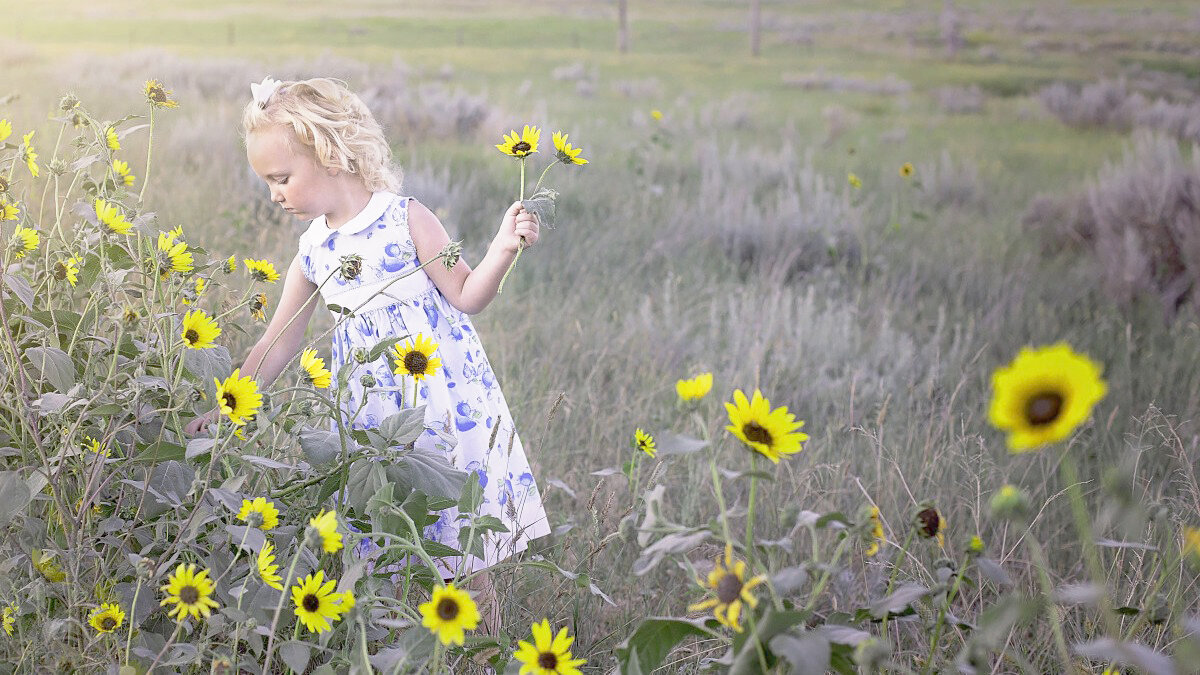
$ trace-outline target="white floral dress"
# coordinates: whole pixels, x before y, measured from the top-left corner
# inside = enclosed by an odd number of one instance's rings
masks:
[[[360,348],[369,350],[384,338],[420,334],[435,341],[442,369],[420,380],[417,404],[426,405],[425,430],[415,443],[419,448],[444,452],[452,465],[466,472],[477,471],[484,494],[480,513],[501,519],[509,533],[487,532],[484,539],[484,560],[468,555],[467,571],[490,566],[526,549],[529,541],[549,534],[550,528],[535,481],[502,392],[468,316],[451,305],[422,269],[397,280],[420,265],[408,228],[408,198],[381,191],[374,194],[365,209],[338,229],[329,229],[323,216],[313,221],[299,241],[300,268],[307,279],[320,287],[324,301],[354,310],[366,299],[368,303],[335,328],[332,340],[333,373]],[[394,375],[392,359],[387,356],[361,366],[349,383],[344,412],[348,417],[368,398],[350,424],[355,428],[373,428],[402,407],[413,407],[413,379]],[[439,520],[425,529],[426,538],[459,549],[458,534],[462,522],[456,509],[441,510]],[[337,274],[342,257],[355,254],[362,258],[361,274],[347,281]],[[365,392],[358,376],[370,372],[378,386]],[[449,559],[440,561],[451,574],[462,560]],[[404,393],[380,389],[389,387],[403,388]],[[457,443],[448,443],[444,436],[456,437]]]

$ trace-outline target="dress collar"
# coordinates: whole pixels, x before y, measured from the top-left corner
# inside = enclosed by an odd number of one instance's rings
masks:
[[[327,226],[325,214],[312,221],[308,229],[307,233],[319,241],[323,241],[335,233],[347,236],[360,232],[378,220],[386,211],[388,207],[397,196],[391,192],[374,192],[365,208],[354,216],[339,228],[332,229]]]

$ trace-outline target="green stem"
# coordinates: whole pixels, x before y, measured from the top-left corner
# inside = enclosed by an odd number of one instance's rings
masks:
[[[283,586],[284,590],[280,595],[271,624],[270,633],[266,650],[266,659],[262,668],[263,673],[271,672],[269,668],[273,655],[273,648],[279,619],[285,599],[288,595],[287,590],[291,585],[296,567],[301,555],[304,544],[305,530],[301,529],[297,534],[299,543],[293,557]]]
[[[1120,638],[1120,630],[1115,618],[1108,592],[1107,576],[1104,572],[1084,500],[1074,459],[1069,451],[1065,451],[1060,466],[1060,470],[1068,493],[1078,535],[1084,552],[1084,556],[1091,582],[1103,590],[1100,596],[1099,607],[1108,637],[1115,639]]]
[[[536,195],[540,186],[542,180],[551,168],[560,162],[556,161],[549,164],[543,171],[535,185],[532,191],[531,191],[533,195]]]
[[[957,594],[962,578],[962,569],[966,564],[969,558],[964,556],[962,564],[956,571],[955,580],[946,599],[944,604],[940,609],[931,642],[929,653],[926,659],[926,664],[922,671],[924,675],[932,672],[932,666],[945,617],[953,600]]]
[[[132,633],[134,629],[137,602],[140,591],[141,583],[141,579],[139,575],[135,590],[129,616],[130,620],[123,662],[127,667],[130,663],[129,658],[131,643]]]
[[[757,487],[757,477],[754,473],[757,468],[757,453],[751,453],[751,470],[749,495],[747,520],[746,525],[746,548],[745,553],[748,564],[752,565],[755,556],[753,534],[753,530],[755,511],[755,502]]]
[[[151,156],[154,127],[154,106],[151,104],[149,118],[149,127],[147,147],[147,155],[145,173],[143,179],[143,185],[138,195],[139,204],[143,202],[144,193],[149,183],[151,166]]]
[[[899,554],[890,574],[885,596],[890,596],[897,576],[900,568],[905,560],[907,555],[907,550],[912,541],[915,530],[910,527],[907,534]],[[888,622],[888,613],[882,618],[881,629],[881,634],[887,636]]]
[[[803,611],[806,614],[812,611],[816,604],[818,598],[831,578],[835,568],[851,539],[851,536],[844,536],[838,545],[829,563],[825,568],[820,579],[815,586]]]
[[[1049,576],[1047,563],[1043,548],[1034,535],[1030,531],[1026,536],[1030,553],[1034,560],[1047,608],[1047,612],[1053,635],[1055,644],[1064,668],[1063,673],[1073,673],[1072,662],[1062,629],[1062,617],[1058,607],[1053,601],[1053,584]]]

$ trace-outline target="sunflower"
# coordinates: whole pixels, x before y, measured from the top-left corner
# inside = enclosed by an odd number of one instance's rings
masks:
[[[936,538],[940,547],[944,547],[945,543],[944,532],[946,525],[946,521],[944,517],[936,507],[928,503],[923,503],[915,513],[913,524],[918,534],[924,538]]]
[[[97,198],[94,202],[94,208],[98,221],[106,226],[112,231],[118,234],[129,234],[132,225],[121,212],[116,205],[108,203],[102,198]]]
[[[13,604],[9,604],[3,608],[2,619],[3,629],[8,636],[12,635],[14,631],[16,615],[19,610],[17,606]]]
[[[1022,452],[1067,438],[1090,414],[1093,407],[1105,396],[1106,388],[1099,366],[1085,356],[1075,353],[1065,342],[1035,349],[1026,346],[1009,365],[997,369],[992,376],[993,396],[989,411],[990,422],[999,429],[1008,432],[1008,446],[1011,452]]]
[[[899,169],[899,175],[902,177],[907,178],[912,176],[914,172],[914,165],[910,162],[905,162]]]
[[[864,530],[868,537],[870,543],[865,551],[865,555],[869,557],[873,556],[879,552],[881,543],[886,541],[885,535],[880,516],[880,510],[875,506],[870,506],[867,510],[867,519],[869,523],[869,527]]]
[[[37,231],[32,229],[18,226],[14,232],[11,239],[11,244],[13,248],[15,257],[18,259],[24,258],[27,253],[36,249],[40,242],[40,236]]]
[[[723,566],[720,556],[716,559],[714,569],[710,572],[706,581],[697,577],[697,581],[702,588],[713,592],[713,596],[688,607],[688,611],[700,611],[713,608],[714,617],[721,623],[738,632],[742,631],[739,621],[742,603],[746,603],[752,608],[757,606],[757,599],[748,591],[765,580],[765,576],[757,575],[746,581],[745,576],[745,561],[734,561],[732,554],[732,544],[726,544]]]
[[[218,607],[218,603],[211,598],[214,588],[214,582],[208,578],[209,570],[205,569],[197,575],[194,563],[185,564],[181,563],[170,576],[167,584],[160,587],[168,595],[160,604],[164,606],[170,603],[176,605],[168,611],[168,616],[174,616],[179,622],[188,617],[198,620],[202,614],[206,619],[211,613],[211,609]]]
[[[114,158],[112,162],[112,168],[118,179],[118,182],[126,186],[132,185],[136,181],[136,176],[131,173],[127,162]]]
[[[422,619],[422,624],[438,637],[443,645],[456,644],[461,646],[464,642],[464,631],[477,629],[480,619],[480,615],[474,602],[466,591],[458,589],[451,583],[434,589],[430,600],[418,606]]]
[[[110,450],[103,445],[98,439],[90,436],[84,436],[83,448],[88,451],[95,454],[102,455],[105,457],[110,457]]]
[[[692,402],[703,398],[711,391],[713,380],[713,374],[710,372],[706,372],[689,379],[681,379],[676,382],[676,391],[680,400],[684,402]]]
[[[277,281],[280,277],[273,264],[265,260],[260,260],[244,259],[244,263],[248,271],[255,280],[272,283]]]
[[[302,352],[300,359],[300,365],[305,372],[305,376],[308,382],[315,388],[328,388],[331,384],[331,372],[325,368],[323,359],[318,357],[315,349],[307,349]]]
[[[541,130],[534,126],[525,125],[520,135],[514,130],[504,137],[504,142],[494,146],[503,153],[514,157],[523,158],[536,153]]]
[[[31,557],[34,567],[43,577],[52,582],[60,582],[66,580],[66,574],[64,570],[54,562],[53,554],[47,555],[40,549],[33,549],[31,552]]]
[[[190,305],[194,302],[198,301],[205,291],[208,283],[208,279],[198,276],[194,277],[193,289],[185,289],[180,301],[185,305]]]
[[[807,434],[797,431],[804,425],[804,421],[797,421],[794,415],[788,411],[786,406],[771,410],[769,401],[756,388],[752,400],[748,401],[741,389],[734,391],[734,403],[725,403],[729,416],[730,425],[724,427],[749,447],[777,464],[782,456],[798,453],[803,449],[801,443],[809,438]]]
[[[210,317],[202,310],[193,310],[184,315],[181,336],[189,348],[197,349],[214,347],[216,338],[221,334],[221,330],[214,319]]]
[[[260,576],[266,585],[277,590],[283,590],[281,583],[281,578],[277,573],[278,565],[274,564],[275,556],[273,553],[274,547],[269,541],[264,543],[256,558],[256,565]]]
[[[14,203],[10,203],[0,199],[0,221],[16,220],[20,214],[19,207]]]
[[[403,346],[397,345],[393,347],[393,358],[395,362],[394,374],[411,375],[418,381],[432,374],[442,366],[440,358],[432,356],[438,345],[425,336],[418,334],[415,339],[411,339]]]
[[[245,424],[247,420],[256,414],[262,403],[262,397],[258,390],[257,384],[253,378],[240,375],[240,369],[236,369],[223,383],[214,379],[216,383],[216,398],[219,402],[221,412],[229,417],[234,424],[240,426]]]
[[[121,146],[118,134],[113,126],[107,126],[104,133],[107,147],[111,151],[115,151],[120,150]]]
[[[22,160],[26,162],[27,167],[33,178],[37,178],[40,173],[40,169],[37,163],[38,154],[36,153],[31,140],[36,131],[31,131],[23,136],[22,155]]]
[[[309,524],[313,529],[319,539],[322,550],[329,553],[335,552],[343,548],[342,535],[337,529],[336,511],[326,511],[322,510],[317,516],[312,518]]]
[[[521,639],[518,650],[512,655],[522,663],[519,673],[523,675],[530,673],[537,675],[581,675],[578,666],[585,664],[587,659],[572,659],[569,648],[575,638],[568,635],[566,627],[561,628],[555,636],[547,619],[531,625],[533,644]]]
[[[1200,528],[1190,527],[1184,527],[1184,539],[1183,556],[1200,569]]]
[[[278,525],[279,519],[279,513],[273,502],[269,501],[263,497],[257,497],[253,501],[244,499],[236,518],[264,531],[269,531]]]
[[[848,173],[847,178],[848,182],[852,188],[856,189],[860,189],[862,185],[861,179],[854,173]]]
[[[230,255],[224,262],[221,268],[224,273],[231,274],[237,270],[237,266],[236,255]]]
[[[568,134],[563,134],[560,132],[554,132],[552,138],[556,151],[556,156],[557,160],[569,165],[578,165],[587,164],[589,160],[579,157],[582,148],[573,148],[571,144],[567,142]]]
[[[12,124],[6,119],[0,119],[0,142],[2,142],[10,136],[12,132]]]
[[[320,569],[314,574],[310,574],[292,587],[292,597],[296,606],[295,613],[300,621],[307,627],[310,632],[321,633],[331,629],[331,621],[336,621],[354,606],[354,598],[351,592],[335,592],[336,580],[324,581],[324,572]]]
[[[636,428],[634,438],[634,446],[652,458],[654,458],[657,450],[654,438],[649,434],[645,432],[640,428]]]
[[[64,260],[60,260],[56,261],[52,274],[55,280],[60,281],[67,281],[70,285],[74,287],[78,280],[79,267],[78,266],[82,259],[76,256],[72,256]]]
[[[176,108],[178,103],[170,98],[172,92],[165,89],[163,85],[156,79],[152,79],[145,82],[144,89],[144,93],[148,101],[152,107],[161,108]]]
[[[118,604],[114,603],[106,603],[91,612],[88,619],[89,624],[100,633],[112,633],[124,623],[125,614]]]
[[[160,256],[159,269],[160,277],[164,279],[172,272],[183,274],[188,274],[193,270],[194,262],[192,253],[187,250],[187,243],[176,240],[175,236],[164,232],[160,232],[157,245],[162,256]]]
[[[248,302],[248,307],[252,318],[257,321],[266,321],[265,311],[269,304],[267,296],[262,293],[257,293],[252,296]]]
[[[656,121],[662,121],[664,117],[663,113],[657,109],[652,109],[650,112],[651,117]]]

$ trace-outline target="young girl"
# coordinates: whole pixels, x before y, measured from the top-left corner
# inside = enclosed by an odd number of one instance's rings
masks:
[[[436,257],[451,240],[434,213],[412,198],[398,196],[401,181],[379,124],[360,99],[338,81],[321,78],[295,82],[263,81],[243,113],[248,163],[269,188],[272,201],[297,218],[311,219],[288,269],[277,308],[262,338],[253,346],[242,368],[266,387],[302,348],[305,330],[317,302],[309,299],[318,288],[325,302],[353,310],[355,316],[341,320],[332,337],[332,371],[389,336],[412,336],[398,344],[408,371],[427,374],[417,379],[416,405],[425,405],[425,430],[415,445],[445,453],[456,468],[477,474],[484,493],[481,513],[501,519],[509,533],[486,533],[485,558],[443,559],[443,577],[489,567],[527,548],[528,542],[551,532],[511,414],[468,315],[482,311],[496,295],[499,281],[520,247],[534,245],[540,232],[537,219],[517,202],[508,208],[484,258],[474,270],[461,260],[449,270],[439,261],[413,273],[421,264]],[[402,407],[413,407],[413,375],[394,375],[396,356],[388,355],[360,366],[350,381],[343,413],[354,428],[373,427]],[[496,627],[498,609],[488,576],[482,572],[473,579],[486,628]],[[435,541],[458,548],[458,513],[450,508],[424,534]],[[343,258],[356,255],[362,258],[358,275],[339,273]],[[367,372],[376,380],[375,388],[364,388],[359,377]]]

